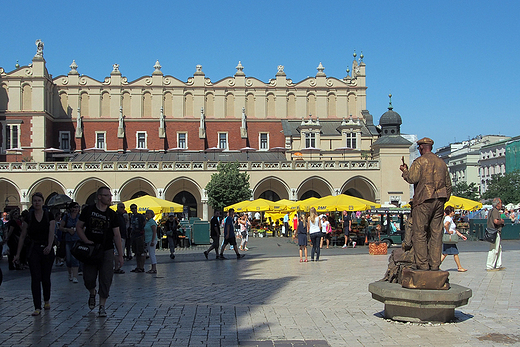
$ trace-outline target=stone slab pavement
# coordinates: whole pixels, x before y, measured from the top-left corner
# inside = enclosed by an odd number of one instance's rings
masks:
[[[467,305],[456,310],[456,321],[444,324],[417,324],[393,322],[382,318],[383,304],[372,299],[367,284],[383,277],[389,256],[369,256],[367,247],[322,249],[320,262],[299,263],[298,248],[287,238],[251,238],[249,250],[243,259],[237,260],[232,251],[225,251],[228,260],[216,260],[213,252],[207,261],[202,254],[207,245],[178,250],[176,259],[170,261],[167,250],[158,251],[158,274],[130,273],[136,261],[127,262],[124,266],[125,274],[115,274],[110,296],[107,302],[107,318],[96,318],[97,308],[90,312],[87,306],[88,294],[82,283],[74,284],[68,281],[66,268],[53,267],[51,309],[37,318],[30,315],[33,311],[28,270],[8,271],[5,257],[0,263],[5,280],[0,289],[0,346],[277,346],[475,346],[520,345],[520,275],[520,241],[503,241],[505,271],[485,272],[488,244],[481,241],[468,242],[459,245],[461,262],[468,272],[458,273],[452,256],[448,257],[441,268],[450,271],[450,281],[471,288],[474,294]]]

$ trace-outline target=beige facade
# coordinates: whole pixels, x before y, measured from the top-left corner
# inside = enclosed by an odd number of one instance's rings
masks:
[[[327,77],[320,62],[316,76],[297,82],[288,79],[281,65],[273,78],[266,82],[246,76],[240,61],[234,75],[214,82],[203,73],[201,65],[197,65],[195,73],[185,82],[163,73],[158,60],[151,75],[129,82],[114,63],[111,74],[101,82],[79,73],[77,64],[73,60],[68,74],[54,77],[47,72],[41,41],[32,63],[9,72],[0,67],[0,115],[1,131],[0,198],[6,205],[27,207],[31,193],[40,191],[47,196],[55,193],[68,195],[81,203],[88,201],[98,186],[107,185],[112,189],[115,201],[124,201],[140,193],[146,193],[170,200],[188,196],[196,201],[195,209],[198,216],[206,219],[211,215],[204,189],[219,160],[238,160],[243,170],[249,172],[254,199],[270,191],[282,198],[296,200],[307,194],[321,195],[347,193],[383,203],[409,200],[409,186],[400,177],[399,164],[401,156],[408,158],[411,142],[400,136],[401,117],[390,108],[381,118],[380,127],[374,125],[372,116],[366,109],[366,64],[355,55],[350,74],[342,78]],[[255,147],[254,153],[240,153],[241,147]],[[210,153],[211,147],[218,147],[223,153]],[[54,155],[51,148],[58,148],[60,155]],[[68,152],[70,161],[60,161]]]

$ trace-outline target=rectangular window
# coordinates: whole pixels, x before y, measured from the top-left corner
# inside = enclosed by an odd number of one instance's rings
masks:
[[[316,138],[315,133],[311,132],[307,132],[306,134],[305,132],[305,140],[306,148],[315,147],[316,147],[316,142],[315,144]]]
[[[70,132],[66,131],[61,131],[59,132],[60,142],[60,149],[64,150],[65,151],[70,151]]]
[[[259,149],[262,150],[268,150],[269,148],[269,140],[268,133],[260,133]]]
[[[19,141],[20,130],[19,125],[15,124],[10,124],[6,125],[6,144],[5,148],[8,149],[20,148]]]
[[[178,145],[177,147],[185,149],[187,149],[187,133],[178,133]]]
[[[219,133],[218,136],[219,140],[219,144],[218,147],[225,150],[225,149],[229,148],[227,146],[227,133]]]
[[[356,137],[356,133],[350,132],[352,133],[346,133],[346,147],[349,148],[355,149],[357,148]]]
[[[136,148],[141,149],[146,149],[147,147],[147,139],[146,132],[137,132],[136,135]]]
[[[101,149],[106,149],[106,145],[105,140],[106,133],[104,132],[96,132],[96,148]]]

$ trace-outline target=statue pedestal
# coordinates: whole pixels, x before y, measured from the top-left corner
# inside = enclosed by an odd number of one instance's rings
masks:
[[[118,138],[124,138],[125,136],[125,132],[124,128],[118,128],[117,135]]]
[[[241,138],[245,139],[246,137],[247,139],[248,135],[247,128],[241,127],[240,130]]]
[[[369,284],[369,292],[372,293],[372,298],[385,304],[384,313],[385,317],[393,320],[418,323],[435,322],[447,322],[454,319],[454,311],[456,307],[462,306],[467,304],[469,299],[472,295],[471,289],[455,284],[451,284],[449,290],[436,290],[414,289],[403,288],[400,284],[383,281],[378,281]]]
[[[159,138],[165,138],[166,136],[165,128],[161,128],[157,129],[159,130]]]
[[[206,133],[205,128],[199,128],[199,138],[202,139],[206,138]]]

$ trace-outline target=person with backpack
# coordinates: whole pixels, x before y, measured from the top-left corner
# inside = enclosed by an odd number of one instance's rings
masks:
[[[69,276],[69,281],[74,283],[78,283],[78,279],[79,261],[71,254],[71,250],[77,240],[79,240],[79,237],[76,232],[76,225],[79,219],[79,215],[80,207],[78,203],[73,201],[69,203],[68,210],[64,215],[60,224],[60,229],[65,236],[65,252],[66,250],[65,258]]]
[[[39,191],[32,195],[31,200],[32,204],[27,217],[22,223],[22,230],[18,244],[18,249],[13,261],[18,263],[23,245],[26,237],[30,239],[30,244],[28,252],[28,259],[31,277],[31,288],[33,299],[34,309],[33,316],[39,316],[42,308],[42,301],[41,292],[43,287],[44,310],[48,310],[52,307],[50,306],[51,284],[51,271],[55,256],[53,247],[55,223],[53,215],[44,209],[44,197]]]

